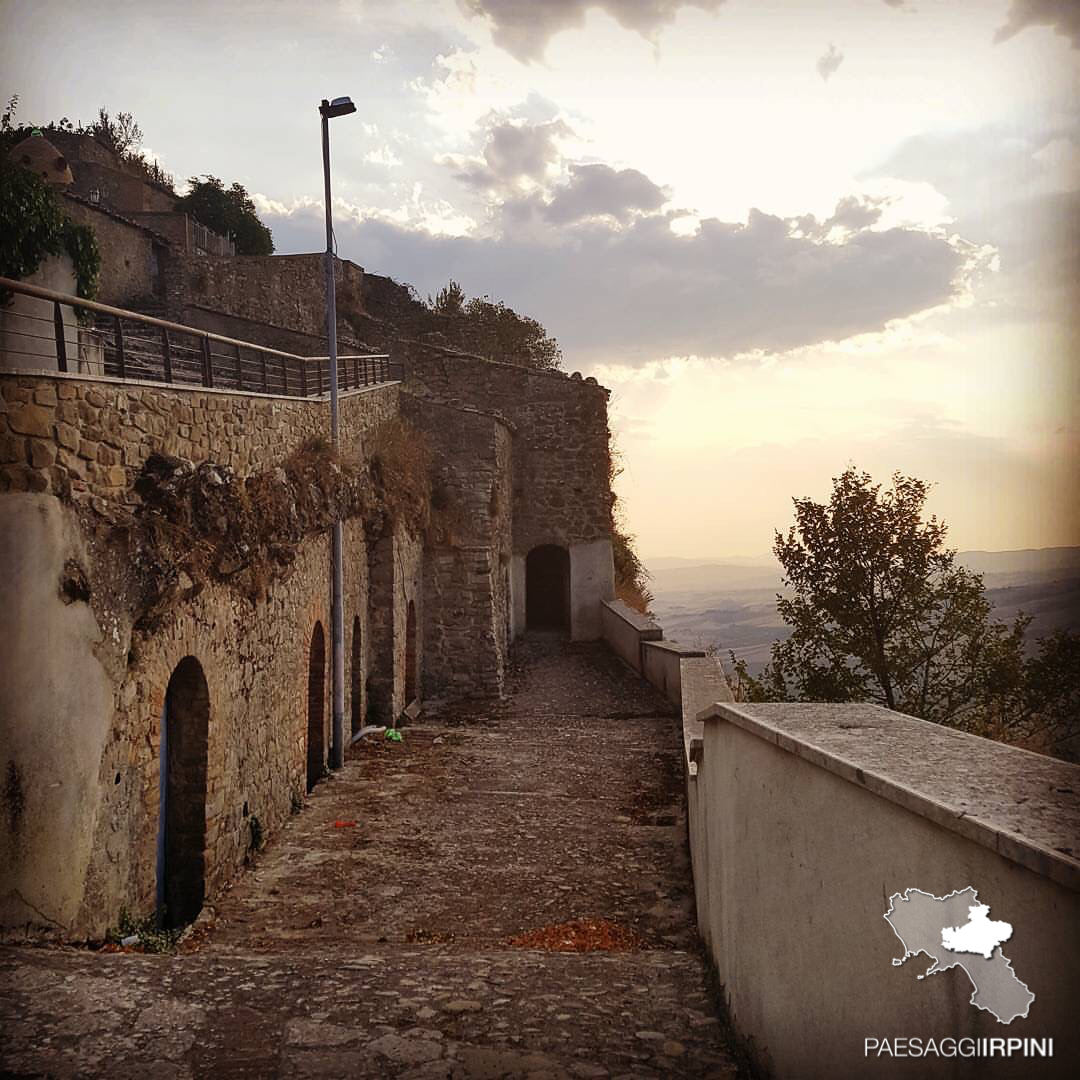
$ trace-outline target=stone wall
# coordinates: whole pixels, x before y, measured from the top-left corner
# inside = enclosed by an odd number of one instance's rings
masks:
[[[403,413],[427,437],[435,463],[429,548],[424,567],[425,696],[441,697],[486,696],[502,693],[505,670],[509,598],[507,588],[511,535],[511,433],[504,423],[480,411],[404,396]]]
[[[246,858],[256,816],[264,834],[272,833],[304,794],[307,760],[310,646],[316,622],[325,635],[323,746],[329,746],[330,703],[329,538],[321,533],[300,539],[287,567],[255,598],[222,581],[182,582],[173,604],[152,627],[138,627],[110,578],[140,564],[141,551],[118,552],[109,523],[139,509],[134,477],[153,451],[222,464],[242,477],[275,469],[306,440],[327,433],[326,403],[177,388],[141,387],[53,374],[0,376],[0,567],[0,594],[11,644],[0,656],[0,733],[7,805],[0,830],[0,926],[65,937],[100,936],[124,906],[140,914],[154,909],[162,710],[171,675],[186,657],[196,658],[209,688],[206,808],[206,890],[211,900]],[[352,518],[345,526],[346,714],[367,712],[363,688],[386,678],[391,709],[405,707],[405,630],[410,599],[422,626],[421,545],[399,526],[391,535],[390,586],[384,598],[368,587],[368,523]],[[399,388],[388,386],[342,396],[343,454],[361,457],[371,432],[398,412]],[[388,633],[381,653],[375,621],[388,612]],[[350,645],[358,623],[361,645],[355,660]]]
[[[594,381],[495,362],[439,348],[411,343],[406,359],[406,388],[415,395],[451,405],[475,407],[506,419],[514,431],[513,478],[513,551],[526,552],[541,544],[558,544],[566,547],[610,538],[612,498],[609,480],[609,432],[607,418],[608,391]]]
[[[107,499],[129,507],[138,504],[133,488],[135,475],[152,452],[166,453],[198,462],[222,463],[241,475],[269,469],[315,436],[329,437],[328,412],[325,402],[216,391],[198,387],[142,387],[108,379],[83,379],[51,373],[40,375],[0,375],[0,491],[50,492],[103,510]],[[391,384],[341,395],[342,453],[362,456],[365,434],[399,412],[399,386]]]
[[[64,213],[76,223],[90,226],[94,232],[101,255],[102,266],[96,298],[99,302],[126,308],[136,307],[161,293],[164,245],[154,238],[150,231],[133,223],[126,222],[102,209],[67,197],[63,202]]]
[[[170,315],[178,319],[185,308],[203,308],[325,340],[326,291],[324,258],[323,254],[219,257],[173,254],[166,271],[165,288]],[[339,310],[360,309],[363,270],[348,260],[335,260],[337,274],[336,293]]]
[[[527,628],[527,557],[532,550],[545,544],[566,548],[570,555],[571,635],[574,639],[593,639],[602,636],[601,602],[614,596],[614,574],[611,541],[612,498],[609,477],[608,391],[592,380],[501,363],[411,341],[406,347],[406,388],[417,397],[451,406],[479,408],[505,420],[512,433],[511,559],[507,585],[513,637]]]

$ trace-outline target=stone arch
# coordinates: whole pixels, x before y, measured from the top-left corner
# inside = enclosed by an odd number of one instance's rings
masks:
[[[351,732],[354,736],[364,725],[364,677],[362,627],[361,619],[358,615],[354,617],[352,632],[350,668],[350,690]]]
[[[325,636],[321,622],[317,621],[313,630],[309,652],[308,677],[307,773],[307,792],[311,791],[324,774],[327,762],[325,725],[326,683],[326,659]]]
[[[157,860],[157,896],[159,921],[168,928],[178,928],[195,920],[201,910],[205,897],[206,859],[206,811],[209,715],[210,708],[208,686],[202,667],[193,656],[181,660],[172,673],[166,691],[162,717],[160,749],[160,791]]]
[[[571,627],[570,557],[567,548],[558,545],[547,544],[536,547],[528,553],[526,560],[526,630],[560,631],[569,634]]]
[[[419,697],[418,659],[418,628],[414,601],[410,600],[407,606],[405,652],[405,672],[404,685],[405,701],[406,707]]]

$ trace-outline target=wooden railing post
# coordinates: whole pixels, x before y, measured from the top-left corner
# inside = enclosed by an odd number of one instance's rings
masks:
[[[268,381],[267,356],[266,352],[260,351],[261,375],[262,389],[263,393],[268,393],[269,389]]]
[[[242,362],[241,353],[241,347],[238,342],[236,346],[235,369],[236,381],[238,390],[243,390]]]

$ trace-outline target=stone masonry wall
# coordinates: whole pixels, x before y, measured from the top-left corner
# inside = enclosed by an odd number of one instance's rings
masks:
[[[541,544],[552,543],[568,547],[610,538],[612,500],[609,479],[608,391],[593,381],[497,363],[443,349],[411,343],[406,361],[406,389],[415,395],[453,405],[477,407],[507,419],[514,430],[513,453],[513,549],[522,554]]]
[[[93,582],[109,554],[93,522],[137,507],[133,479],[149,454],[156,451],[227,465],[241,476],[274,468],[307,439],[327,432],[327,404],[189,389],[147,387],[47,374],[0,376],[1,593],[11,644],[0,659],[0,745],[20,813],[0,824],[0,926],[68,936],[100,936],[122,907],[142,914],[154,908],[162,705],[171,674],[187,655],[197,659],[208,682],[210,703],[207,800],[207,894],[212,900],[248,854],[254,815],[267,835],[282,822],[305,788],[309,650],[315,623],[321,622],[327,645],[323,677],[324,744],[330,745],[329,540],[320,534],[302,541],[287,571],[256,600],[213,580],[187,589],[154,630],[136,630],[128,614],[94,592]],[[352,518],[345,529],[346,715],[352,710],[351,688],[377,681],[365,524]],[[414,599],[421,626],[421,546],[398,528],[389,603],[393,639],[387,659],[395,706],[403,705],[406,602]],[[393,385],[342,397],[343,452],[361,456],[371,431],[398,412],[399,390]],[[351,633],[360,619],[362,672],[352,673]]]
[[[326,288],[323,254],[256,256],[202,256],[173,254],[165,271],[165,288],[170,314],[177,318],[184,307],[198,307],[244,318],[255,322],[325,339]],[[360,307],[363,270],[348,260],[335,260],[337,305],[340,310]]]
[[[229,467],[242,476],[273,467],[311,438],[330,436],[326,402],[218,392],[199,387],[179,388],[143,387],[105,379],[87,379],[51,373],[38,376],[0,375],[0,491],[47,492],[90,503],[101,512],[109,499],[131,507],[138,501],[132,487],[137,472],[151,453],[160,452],[200,462],[209,460]],[[341,395],[342,453],[362,456],[365,434],[399,412],[399,387],[393,384]]]
[[[424,593],[425,693],[439,698],[501,694],[505,668],[507,601],[504,588],[510,556],[510,433],[504,423],[476,410],[447,406],[434,401],[404,396],[402,413],[426,435],[436,464],[432,495],[433,511],[432,535],[424,567]]]
[[[102,303],[128,308],[139,305],[158,294],[162,288],[161,267],[163,245],[154,240],[148,231],[134,224],[130,224],[85,203],[71,199],[63,199],[64,213],[78,224],[88,225],[93,229],[101,254],[103,271],[100,277],[97,300]]]

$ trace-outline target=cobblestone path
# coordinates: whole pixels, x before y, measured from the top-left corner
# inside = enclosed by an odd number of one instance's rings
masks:
[[[510,700],[499,708],[428,711],[399,744],[364,739],[350,754],[345,770],[319,785],[306,805],[217,903],[209,927],[174,956],[110,954],[60,948],[0,949],[0,1075],[59,1077],[362,1077],[445,1078],[657,1076],[735,1077],[696,942],[681,793],[680,735],[667,705],[598,646],[539,641],[517,651]],[[632,950],[573,953],[514,947],[511,937],[577,919],[606,920],[634,936]]]

